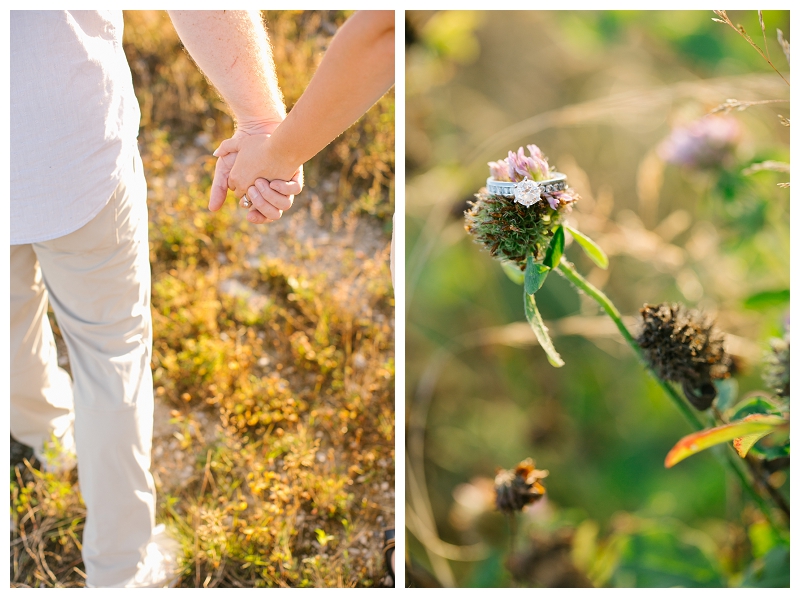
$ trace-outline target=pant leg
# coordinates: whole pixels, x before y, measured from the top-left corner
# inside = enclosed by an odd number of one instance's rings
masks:
[[[58,366],[55,342],[47,315],[48,298],[38,261],[31,245],[18,245],[10,247],[10,335],[11,357],[10,429],[13,436],[19,441],[32,447],[37,457],[44,462],[44,454],[53,436],[57,438],[65,455],[74,452],[73,427],[74,420],[72,382],[67,373]]]
[[[52,305],[69,350],[75,397],[75,432],[80,488],[88,512],[83,538],[83,554],[88,584],[99,588],[120,584],[134,576],[143,562],[154,524],[155,490],[150,468],[153,415],[153,393],[151,369],[152,330],[150,308],[150,277],[146,187],[137,151],[132,166],[102,212],[80,230],[52,241],[34,244]]]

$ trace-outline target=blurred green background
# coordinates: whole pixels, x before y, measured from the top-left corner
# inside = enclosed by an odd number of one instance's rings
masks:
[[[407,265],[406,394],[408,453],[407,513],[412,580],[416,585],[516,585],[504,563],[508,550],[508,524],[492,507],[491,480],[497,467],[509,468],[529,456],[550,473],[547,499],[522,517],[522,535],[572,529],[564,557],[597,585],[737,585],[756,570],[788,575],[788,561],[764,561],[775,540],[764,539],[763,526],[712,454],[700,454],[667,471],[663,465],[665,454],[690,428],[622,342],[612,323],[564,280],[552,275],[536,299],[567,366],[553,369],[526,326],[520,290],[463,230],[463,211],[489,174],[486,164],[525,144],[536,143],[582,197],[569,219],[604,248],[612,264],[603,272],[572,246],[565,255],[631,319],[645,302],[677,301],[703,310],[715,319],[740,370],[731,386],[742,395],[762,387],[760,362],[770,336],[780,336],[788,316],[789,260],[789,189],[777,185],[790,179],[787,172],[742,173],[747,166],[768,160],[789,162],[789,129],[779,117],[789,118],[789,86],[746,41],[709,11],[409,12],[406,18],[406,253]],[[732,98],[742,101],[780,100],[729,112],[742,131],[732,154],[715,169],[697,170],[665,163],[656,148],[670,133]],[[763,12],[769,58],[788,80],[789,67],[776,37],[776,27],[790,40],[788,11]],[[757,11],[728,13],[764,49]],[[632,563],[648,549],[631,547],[644,536],[670,564]],[[683,561],[698,563],[698,571],[678,572]],[[773,481],[788,494],[787,476]]]

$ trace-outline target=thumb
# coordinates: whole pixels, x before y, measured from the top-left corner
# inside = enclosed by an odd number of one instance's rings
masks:
[[[240,148],[240,143],[241,137],[234,137],[223,141],[217,149],[212,154],[217,157],[221,157],[234,152],[238,152]]]
[[[227,196],[229,175],[235,161],[237,154],[233,153],[218,158],[211,187],[209,206],[210,211],[216,211],[220,209],[224,203]]]

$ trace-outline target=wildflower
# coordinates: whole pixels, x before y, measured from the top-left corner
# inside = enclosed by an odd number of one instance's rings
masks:
[[[481,192],[476,195],[477,201],[471,203],[471,208],[465,212],[465,229],[496,258],[502,261],[515,261],[523,268],[528,255],[532,253],[537,261],[543,259],[555,227],[560,220],[560,214],[550,206],[550,199],[546,202],[540,201],[528,207],[485,192]]]
[[[554,230],[561,222],[563,216],[571,211],[573,203],[579,199],[579,195],[571,188],[555,191],[539,187],[539,199],[526,205],[484,192],[476,194],[477,201],[471,203],[471,208],[465,212],[466,230],[496,258],[502,261],[514,261],[524,269],[527,256],[531,253],[537,261],[543,259]],[[522,147],[516,152],[509,152],[508,158],[488,163],[492,178],[498,181],[520,182],[526,177],[530,180],[542,181],[551,176],[551,169],[546,158],[536,145],[527,145],[530,156],[525,155]]]
[[[740,128],[737,120],[730,116],[717,116],[709,115],[694,121],[685,126],[675,128],[671,133],[660,145],[657,150],[660,157],[670,163],[691,168],[706,169],[721,166],[733,152],[740,138]]]
[[[536,470],[534,461],[528,458],[517,465],[514,470],[507,470],[499,469],[495,479],[496,505],[499,510],[507,512],[521,511],[524,507],[537,501],[544,495],[546,491],[540,480],[548,476],[549,472],[545,470]]]
[[[526,146],[531,156],[531,162],[535,165],[535,169],[531,169],[530,173],[534,175],[535,180],[542,180],[550,178],[550,173],[552,169],[550,167],[547,159],[538,146],[531,144]],[[540,178],[536,178],[536,174],[538,171]]]
[[[661,379],[681,384],[685,395],[692,405],[699,410],[708,409],[717,394],[712,381],[730,376],[731,358],[724,351],[722,337],[699,311],[687,309],[682,305],[664,303],[659,305],[645,305],[640,311],[643,320],[641,332],[637,341],[643,352],[644,358]]]
[[[535,181],[549,179],[551,170],[547,159],[536,145],[526,145],[531,156],[526,156],[521,146],[517,152],[509,151],[507,158],[494,162],[489,162],[490,174],[496,181],[515,182],[521,182],[525,177]]]
[[[509,151],[507,161],[506,159],[510,180],[517,183],[527,177],[532,180],[539,181],[549,178],[550,168],[546,159],[539,148],[534,145],[527,145],[531,157],[525,156],[523,148],[521,146],[516,153]]]
[[[578,194],[571,188],[567,188],[567,189],[550,193],[543,193],[542,197],[546,199],[553,210],[561,210],[562,214],[567,213],[571,210],[571,204],[579,198]]]
[[[502,181],[507,182],[511,180],[509,175],[508,164],[506,160],[502,159],[496,162],[488,162],[491,177],[498,181]]]

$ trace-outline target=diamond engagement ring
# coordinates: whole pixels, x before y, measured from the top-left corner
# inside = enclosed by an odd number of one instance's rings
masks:
[[[253,205],[251,200],[245,195],[246,196],[243,196],[241,200],[242,204],[243,207],[248,208],[252,206]]]
[[[550,193],[566,189],[567,185],[566,181],[567,177],[564,173],[555,172],[550,179],[536,182],[525,177],[522,181],[516,183],[503,181],[498,181],[491,177],[487,178],[486,187],[489,194],[498,195],[509,198],[513,197],[516,202],[528,207],[540,201],[542,193]]]

